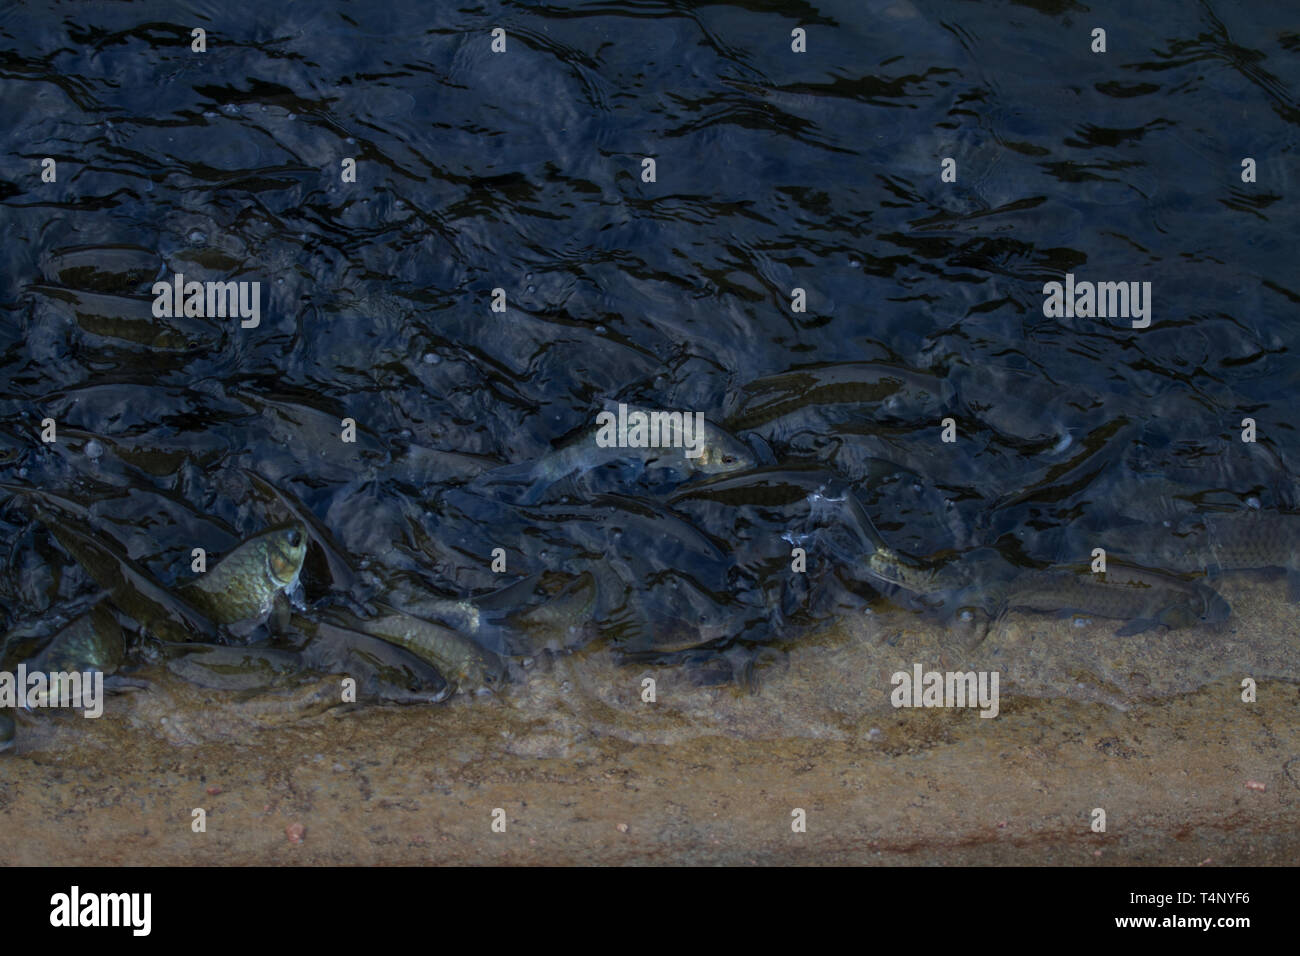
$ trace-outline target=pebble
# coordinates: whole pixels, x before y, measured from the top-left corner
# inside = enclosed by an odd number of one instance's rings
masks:
[[[627,833],[629,830],[629,825],[625,823],[618,823],[616,829],[621,833]]]
[[[305,835],[305,826],[300,823],[292,823],[286,827],[285,831],[288,842],[295,845],[303,843]]]
[[[1260,792],[1265,792],[1267,788],[1265,783],[1254,780],[1249,780],[1245,784],[1246,788]]]
[[[206,788],[206,794],[213,796],[221,794],[223,792],[221,787],[217,785],[211,785]]]

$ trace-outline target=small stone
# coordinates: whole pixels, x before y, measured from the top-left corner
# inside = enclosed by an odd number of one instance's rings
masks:
[[[221,794],[223,792],[221,787],[217,785],[211,785],[206,788],[206,793],[213,796]]]
[[[1249,780],[1245,784],[1246,788],[1260,792],[1265,792],[1267,788],[1265,783],[1254,780]]]
[[[629,825],[625,823],[618,823],[616,829],[621,833],[627,833],[629,830]]]
[[[286,827],[285,831],[288,842],[295,845],[303,843],[305,835],[305,826],[300,823],[292,823]]]

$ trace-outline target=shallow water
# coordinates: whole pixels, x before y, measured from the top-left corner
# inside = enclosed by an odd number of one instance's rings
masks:
[[[307,519],[316,540],[303,573],[307,619],[384,600],[478,600],[524,581],[474,641],[512,658],[508,686],[441,705],[504,723],[503,753],[570,758],[594,736],[670,747],[702,738],[858,741],[891,716],[889,675],[912,666],[999,671],[1004,695],[1128,709],[1246,676],[1295,683],[1293,610],[1279,582],[1246,574],[1210,580],[1234,609],[1228,621],[1117,636],[1122,622],[1088,614],[988,616],[978,641],[952,613],[999,576],[1086,558],[1117,527],[1172,525],[1201,511],[1274,513],[1300,507],[1295,480],[1295,207],[1288,204],[1297,138],[1293,25],[1281,9],[1172,3],[1106,13],[1109,53],[1089,52],[1091,20],[1043,6],[856,2],[817,4],[429,4],[200,7],[183,23],[169,6],[146,3],[62,13],[21,6],[0,14],[7,171],[0,183],[5,288],[0,323],[0,629],[53,630],[96,589],[30,506],[108,540],[167,587],[189,580],[192,548],[218,556],[277,520]],[[179,744],[255,740],[303,720],[359,719],[335,697],[338,656],[318,655],[283,687],[202,688],[164,667],[149,637],[127,615],[127,687],[107,708],[132,732]],[[735,431],[754,467],[710,477],[625,460],[562,479],[525,505],[491,480],[585,435],[599,410],[615,403],[696,412]],[[808,495],[850,491],[894,551],[959,569],[990,553],[1006,564],[952,600],[920,601],[867,574],[850,537],[813,514]],[[151,285],[180,273],[191,281],[260,281],[260,325],[244,329],[237,318],[154,317]],[[1152,282],[1152,319],[1045,317],[1043,284],[1075,280]],[[74,746],[68,721],[21,717],[18,754]],[[556,624],[519,623],[590,573],[596,597]],[[670,688],[651,718],[637,705],[645,674]],[[809,547],[807,573],[792,572],[792,540]],[[252,635],[294,649],[302,632]],[[412,722],[439,718],[427,703],[402,710]],[[805,26],[809,52],[791,52],[790,29]],[[1240,182],[1242,157],[1258,161],[1258,183]],[[194,25],[208,29],[207,53],[189,49]],[[957,182],[940,182],[939,161],[957,159]],[[357,159],[357,183],[339,181],[343,158]],[[57,182],[40,181],[44,156],[57,158]],[[495,26],[506,29],[506,53],[490,50]]]

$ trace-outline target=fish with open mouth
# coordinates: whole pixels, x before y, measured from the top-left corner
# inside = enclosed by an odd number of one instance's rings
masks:
[[[307,547],[307,536],[304,528],[296,522],[268,530],[247,540],[198,579],[177,589],[177,596],[203,613],[214,622],[221,625],[262,621],[268,616],[278,595],[293,592],[297,586]]]

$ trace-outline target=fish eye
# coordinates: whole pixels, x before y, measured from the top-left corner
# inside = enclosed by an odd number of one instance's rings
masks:
[[[290,547],[296,548],[302,543],[302,534],[296,529],[291,529],[287,534],[287,541]]]
[[[731,455],[724,455],[722,459],[724,464],[734,464],[737,460],[735,456]]]

